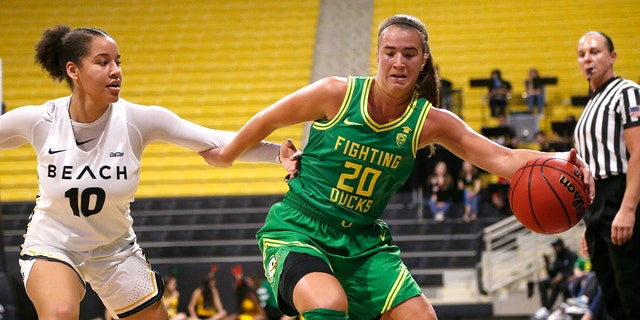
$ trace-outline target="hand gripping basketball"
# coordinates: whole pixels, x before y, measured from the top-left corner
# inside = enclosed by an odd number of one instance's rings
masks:
[[[584,183],[582,174],[578,167],[564,159],[549,157],[541,157],[529,161],[516,171],[510,182],[509,200],[512,211],[518,220],[526,227],[535,232],[545,234],[554,234],[566,231],[577,224],[583,217],[586,209],[590,202],[588,186]]]

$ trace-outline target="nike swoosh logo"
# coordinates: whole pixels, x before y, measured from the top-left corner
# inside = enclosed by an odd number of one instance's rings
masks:
[[[52,150],[51,147],[48,151],[49,154],[54,154],[66,151],[66,149],[56,150]]]
[[[386,237],[386,232],[388,231],[384,230],[384,232],[381,236],[380,234],[380,238],[383,242],[384,241]]]
[[[76,140],[76,145],[79,146],[80,146],[87,143],[92,141],[96,139],[97,138],[92,138],[92,139],[80,142]]]
[[[357,125],[361,126],[363,124],[359,123],[353,122],[348,119],[350,118],[346,118],[344,121],[344,124],[349,125]]]

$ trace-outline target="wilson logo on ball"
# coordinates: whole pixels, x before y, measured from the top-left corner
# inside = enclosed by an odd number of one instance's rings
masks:
[[[585,202],[582,196],[576,187],[564,176],[566,175],[561,175],[559,182],[565,187],[570,194],[573,194],[574,200],[572,204],[576,210],[576,214],[580,215],[580,216],[584,215],[585,209]]]

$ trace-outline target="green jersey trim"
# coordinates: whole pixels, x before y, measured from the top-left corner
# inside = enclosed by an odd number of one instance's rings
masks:
[[[341,120],[347,111],[351,100],[354,94],[354,92],[357,87],[355,83],[355,78],[349,76],[348,81],[348,88],[340,108],[338,112],[334,118],[329,121],[325,122],[318,121],[314,121],[313,127],[318,130],[325,130],[330,128]]]
[[[425,100],[426,104],[424,108],[422,108],[420,116],[415,128],[416,132],[413,137],[412,144],[414,159],[417,154],[417,150],[419,149],[421,132],[423,131],[425,122],[428,115],[429,110],[431,109],[432,105],[431,103]]]

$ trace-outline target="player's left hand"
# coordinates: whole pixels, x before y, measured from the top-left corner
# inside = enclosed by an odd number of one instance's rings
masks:
[[[568,153],[567,151],[566,160],[571,163],[577,166],[580,170],[582,174],[583,178],[583,182],[587,185],[589,192],[589,203],[593,202],[595,195],[595,180],[590,170],[590,167],[586,163],[577,153],[574,147]]]
[[[302,156],[302,152],[297,149],[293,143],[292,139],[288,139],[281,145],[280,150],[279,159],[282,165],[288,173],[286,180],[291,179],[296,177],[299,169],[300,164],[300,160]]]

